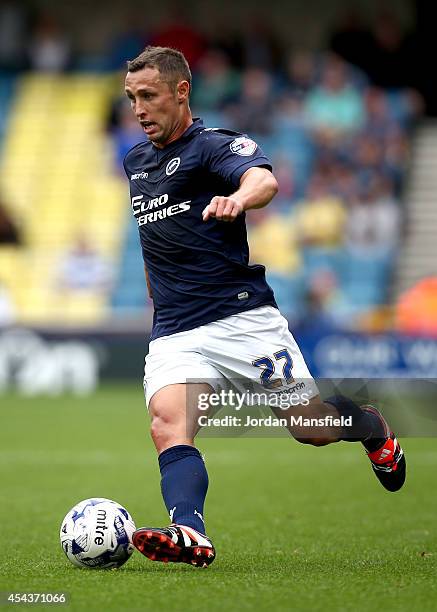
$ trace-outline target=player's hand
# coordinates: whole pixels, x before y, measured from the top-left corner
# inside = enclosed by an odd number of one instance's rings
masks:
[[[219,196],[215,196],[202,212],[203,221],[206,221],[211,218],[215,218],[220,221],[233,222],[238,216],[244,212],[243,205],[236,199],[232,197]]]

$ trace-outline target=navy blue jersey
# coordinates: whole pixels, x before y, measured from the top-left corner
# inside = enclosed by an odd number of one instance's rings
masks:
[[[265,268],[261,265],[250,265],[244,213],[231,223],[211,219],[202,221],[202,212],[214,196],[228,196],[238,189],[241,176],[251,167],[259,166],[272,169],[269,161],[254,141],[238,133],[227,130],[205,128],[201,120],[197,118],[180,138],[160,150],[149,141],[142,142],[131,149],[125,157],[124,165],[130,184],[132,210],[138,224],[143,257],[148,272],[155,312],[151,339],[190,329],[262,305],[276,306],[273,293],[265,279]]]

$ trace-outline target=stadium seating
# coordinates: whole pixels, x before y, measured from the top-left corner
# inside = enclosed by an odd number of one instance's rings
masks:
[[[99,256],[110,263],[117,263],[123,229],[126,221],[126,185],[113,171],[112,148],[104,131],[104,124],[109,102],[108,78],[100,76],[55,76],[27,75],[19,82],[4,144],[1,183],[2,192],[21,228],[24,244],[22,250],[0,255],[7,264],[0,267],[1,273],[9,269],[7,284],[16,306],[18,321],[45,323],[45,322],[96,323],[105,316],[109,297],[99,288],[80,291],[68,288],[68,282],[59,282],[59,264],[75,241],[85,235]]]
[[[114,308],[119,311],[128,311],[134,309],[143,309],[146,301],[146,289],[144,273],[144,269],[141,258],[137,226],[135,220],[131,217],[126,227],[126,233],[123,251],[117,279],[113,293],[112,304]]]

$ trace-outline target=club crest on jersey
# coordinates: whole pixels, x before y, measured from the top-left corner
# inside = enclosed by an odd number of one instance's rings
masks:
[[[257,148],[257,144],[252,140],[248,137],[242,136],[234,139],[230,145],[230,148],[232,152],[242,156],[249,156],[253,154]]]
[[[166,167],[166,175],[170,176],[171,175],[176,172],[180,165],[181,161],[180,157],[176,157],[169,161]]]

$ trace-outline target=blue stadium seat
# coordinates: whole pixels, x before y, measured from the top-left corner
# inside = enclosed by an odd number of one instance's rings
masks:
[[[303,274],[297,274],[290,277],[286,275],[271,273],[267,272],[267,280],[274,292],[278,306],[282,314],[292,321],[301,319],[304,304],[303,299],[305,291],[305,284]]]
[[[302,252],[303,258],[303,262],[306,276],[310,276],[319,270],[328,269],[332,270],[337,276],[340,276],[341,272],[343,258],[341,249],[337,248],[305,247]]]
[[[8,119],[9,110],[11,106],[14,97],[16,80],[14,77],[0,75],[0,150],[6,130]]]
[[[360,255],[345,250],[342,261],[341,278],[341,284],[345,295],[350,302],[355,305],[364,307],[369,306],[374,306],[384,303],[387,296],[388,284],[393,263],[393,258],[391,254],[376,255],[372,254],[364,255]]]
[[[120,308],[144,308],[147,293],[144,275],[144,269],[139,244],[138,232],[136,223],[134,219],[130,218],[127,227],[117,282],[114,289],[112,299],[112,305],[115,309]]]

